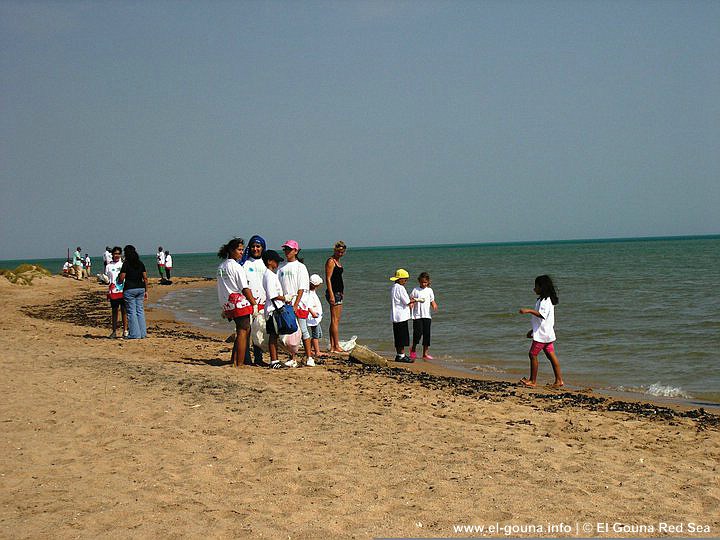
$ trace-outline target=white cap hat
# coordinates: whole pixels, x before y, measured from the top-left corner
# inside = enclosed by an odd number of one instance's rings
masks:
[[[317,286],[322,283],[323,283],[323,279],[317,274],[312,274],[309,279],[311,284]]]

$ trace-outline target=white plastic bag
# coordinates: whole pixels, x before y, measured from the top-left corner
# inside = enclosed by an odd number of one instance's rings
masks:
[[[354,335],[355,336],[352,336],[350,340],[345,341],[341,341],[339,342],[339,346],[343,351],[348,352],[349,352],[355,347],[358,336]]]
[[[279,336],[279,342],[284,349],[289,353],[293,355],[297,353],[300,347],[302,334],[299,327],[298,330],[292,334],[285,335]]]
[[[268,351],[268,338],[266,328],[266,321],[262,313],[252,316],[251,327],[251,340],[252,344],[266,352]]]

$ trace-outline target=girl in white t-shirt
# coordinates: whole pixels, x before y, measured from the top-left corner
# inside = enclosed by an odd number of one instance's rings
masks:
[[[538,355],[542,350],[550,361],[554,372],[555,380],[551,387],[558,388],[564,385],[561,373],[559,362],[554,349],[554,343],[556,339],[554,328],[554,306],[559,303],[558,294],[550,277],[546,275],[540,275],[535,280],[534,292],[539,296],[534,309],[523,308],[519,310],[519,314],[532,314],[532,329],[527,333],[527,337],[533,340],[528,355],[530,359],[530,379],[522,378],[520,382],[523,386],[535,387],[537,382],[538,364]]]
[[[416,348],[422,336],[423,346],[423,354],[422,358],[426,360],[433,360],[433,357],[429,354],[431,321],[431,311],[437,311],[438,307],[435,301],[434,292],[430,287],[431,281],[429,274],[423,271],[418,277],[419,287],[415,287],[410,296],[415,302],[411,310],[411,314],[413,321],[413,336],[410,357],[414,361],[417,357],[416,352]]]
[[[236,367],[240,367],[244,362],[246,349],[250,333],[250,316],[258,313],[257,303],[248,284],[246,274],[243,268],[237,261],[242,257],[245,242],[240,238],[234,238],[218,250],[218,257],[223,259],[217,270],[217,288],[218,298],[224,317],[235,322],[236,328],[236,335],[231,356],[231,362]]]

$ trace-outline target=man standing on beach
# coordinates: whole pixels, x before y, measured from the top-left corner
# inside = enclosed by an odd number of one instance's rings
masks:
[[[111,253],[110,248],[109,246],[106,246],[105,252],[103,255],[103,263],[104,267],[103,269],[103,273],[107,270],[107,265],[113,262],[113,257]]]
[[[76,280],[81,280],[84,276],[83,263],[83,259],[81,247],[78,246],[75,251],[73,255],[73,265],[75,272]]]
[[[165,265],[165,253],[162,247],[163,246],[159,246],[156,255],[157,262],[157,266],[160,276],[160,280],[164,279],[164,275],[163,273]]]

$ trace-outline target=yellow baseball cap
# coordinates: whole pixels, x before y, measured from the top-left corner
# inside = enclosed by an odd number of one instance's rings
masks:
[[[404,269],[401,268],[396,270],[395,276],[391,277],[390,279],[391,281],[395,281],[399,279],[402,279],[409,278],[409,273]]]

